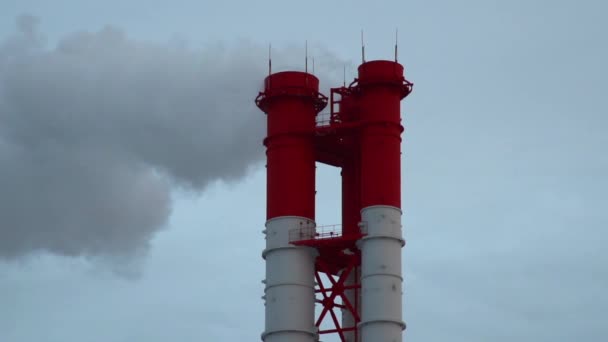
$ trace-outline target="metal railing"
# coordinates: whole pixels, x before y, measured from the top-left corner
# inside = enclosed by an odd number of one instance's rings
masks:
[[[331,113],[327,112],[323,112],[325,113],[318,113],[316,117],[316,125],[317,127],[322,126],[329,126],[331,122]]]
[[[289,241],[291,242],[307,240],[316,240],[336,238],[342,236],[342,230],[340,224],[333,224],[335,225],[330,225],[314,227],[303,227],[291,229],[289,232]]]

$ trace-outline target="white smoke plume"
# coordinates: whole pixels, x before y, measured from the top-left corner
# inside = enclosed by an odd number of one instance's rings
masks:
[[[161,44],[134,40],[118,29],[108,27],[96,32],[80,32],[69,35],[47,48],[35,17],[23,16],[18,19],[17,32],[0,43],[0,259],[14,259],[39,251],[68,256],[129,255],[143,251],[151,237],[166,225],[171,209],[170,189],[176,186],[202,191],[208,183],[217,180],[236,180],[247,172],[248,168],[263,157],[264,116],[252,103],[267,71],[267,47],[245,42],[231,45],[219,44],[199,49],[190,48],[178,42]],[[285,60],[298,60],[303,52],[286,49],[275,52]],[[326,51],[323,56],[329,69],[340,65]]]

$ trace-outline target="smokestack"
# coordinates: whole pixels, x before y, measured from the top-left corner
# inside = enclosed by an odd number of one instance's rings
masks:
[[[316,340],[316,330],[314,322],[315,293],[314,288],[315,250],[309,247],[290,245],[289,232],[293,229],[300,229],[304,232],[315,232],[315,164],[314,143],[315,115],[327,105],[327,99],[319,95],[319,80],[313,75],[303,72],[282,72],[269,75],[266,79],[264,92],[257,97],[256,103],[267,115],[267,137],[264,141],[267,151],[267,202],[266,247],[262,255],[266,261],[266,277],[265,282],[266,328],[261,338],[266,342],[312,342]]]
[[[265,230],[267,246],[263,253],[266,263],[265,298],[266,312],[266,329],[261,338],[266,342],[317,341],[322,334],[338,334],[342,342],[401,341],[405,324],[402,318],[401,248],[405,245],[402,237],[400,180],[401,132],[400,101],[411,92],[413,84],[404,78],[404,67],[395,61],[369,61],[360,65],[358,78],[349,85],[331,89],[328,112],[314,118],[327,104],[328,98],[318,92],[319,82],[314,76],[299,72],[287,72],[272,74],[266,79],[264,92],[259,94],[255,104],[268,115],[267,126],[268,135],[264,142],[267,148],[267,221]],[[315,161],[342,168],[342,228],[317,226],[314,220]],[[335,329],[319,330],[321,324],[330,319]],[[322,305],[315,321],[314,302]],[[342,322],[338,321],[336,312],[342,309]]]
[[[401,183],[400,179],[401,143],[400,136],[403,130],[400,114],[400,100],[411,91],[408,85],[404,84],[403,67],[395,61],[370,61],[359,66],[359,88],[358,101],[362,124],[360,132],[361,154],[361,217],[364,236],[358,244],[362,254],[361,273],[361,288],[362,294],[361,321],[358,325],[362,342],[383,341],[401,341],[405,324],[402,319],[402,296],[401,249],[405,243],[402,237],[401,213]]]

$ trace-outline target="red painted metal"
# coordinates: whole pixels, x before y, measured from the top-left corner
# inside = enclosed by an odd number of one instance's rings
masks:
[[[387,205],[401,208],[401,170],[400,166],[401,152],[401,134],[403,130],[400,115],[400,101],[412,91],[412,84],[405,80],[403,66],[393,61],[372,61],[361,64],[358,69],[359,75],[357,89],[358,105],[362,125],[360,133],[361,153],[361,204],[362,208],[374,205]]]
[[[264,141],[267,151],[267,218],[292,215],[314,219],[315,173],[315,155],[313,142],[315,126],[315,115],[327,105],[327,98],[319,93],[319,80],[314,76],[307,73],[290,71],[276,73],[268,76],[265,81],[265,90],[257,96],[256,103],[267,115],[267,137]]]
[[[341,174],[342,178],[342,223],[345,234],[360,234],[360,229],[358,225],[361,220],[360,185],[360,147],[359,140],[354,133],[351,133],[352,140],[350,153],[346,155],[343,161]],[[352,308],[343,311],[343,323],[349,317],[354,323],[356,327],[360,320],[360,305],[359,301],[360,285],[359,275],[360,271],[360,262],[357,262],[351,271],[354,275],[350,278],[353,284],[347,284],[344,288],[344,295],[353,300]],[[349,106],[354,105],[354,99],[350,96],[342,96],[342,100],[340,104],[342,122],[353,122],[355,119],[355,110]],[[351,333],[353,341],[358,341],[358,331],[355,327]],[[350,248],[359,253],[358,247],[354,246]]]

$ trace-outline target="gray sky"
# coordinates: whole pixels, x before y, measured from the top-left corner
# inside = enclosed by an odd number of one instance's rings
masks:
[[[220,2],[183,1],[178,4],[155,1],[3,1],[0,5],[0,42],[15,44],[15,18],[26,12],[41,18],[37,31],[46,36],[47,46],[31,50],[22,71],[0,59],[0,109],[20,108],[0,113],[0,181],[4,194],[0,196],[0,342],[51,342],[202,341],[258,340],[263,327],[262,280],[265,175],[254,133],[265,117],[252,106],[265,66],[265,45],[271,41],[277,50],[276,64],[300,66],[303,41],[308,39],[322,77],[334,80],[345,60],[351,78],[359,59],[359,30],[365,30],[368,59],[392,57],[393,31],[399,27],[400,58],[416,88],[403,105],[406,125],[403,168],[404,221],[407,244],[404,250],[406,340],[411,341],[538,341],[605,340],[608,276],[606,245],[608,241],[608,153],[606,86],[608,47],[605,41],[607,5],[602,1],[401,1],[372,3],[355,1],[265,2]],[[338,170],[319,168],[318,224],[339,223]],[[89,216],[84,211],[90,198],[109,205],[111,215]],[[163,98],[176,120],[167,120],[151,99]],[[57,54],[63,41],[77,62],[65,65]],[[138,136],[127,129],[143,124],[157,129],[149,136]],[[112,72],[134,82],[114,90]],[[212,68],[196,66],[203,55],[220,64]],[[59,150],[32,148],[60,138]],[[77,227],[90,220],[86,230],[61,231],[68,221]],[[81,90],[87,83],[83,75],[93,77],[99,89]],[[94,161],[82,157],[101,148],[105,151]],[[21,225],[18,230],[7,227],[8,216]],[[210,116],[222,115],[222,122],[209,126]],[[55,175],[55,188],[41,181]],[[46,71],[41,83],[32,70]],[[78,91],[78,101],[70,102],[69,94]],[[221,148],[207,148],[212,137]],[[222,156],[232,153],[244,156],[235,160]],[[198,105],[211,109],[197,116]],[[60,116],[69,109],[79,117]],[[123,32],[124,43],[111,32]],[[195,79],[214,80],[215,87]],[[123,75],[121,67],[136,71]],[[73,35],[86,29],[91,35]],[[22,149],[9,149],[8,141]]]

